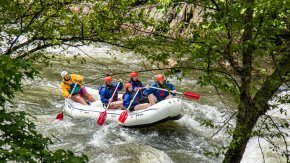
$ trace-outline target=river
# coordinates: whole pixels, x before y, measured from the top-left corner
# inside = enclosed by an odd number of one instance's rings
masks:
[[[62,148],[71,150],[77,153],[83,153],[89,156],[90,162],[106,162],[110,163],[119,162],[133,163],[140,162],[160,162],[164,163],[173,162],[221,162],[223,157],[213,157],[205,156],[204,152],[208,150],[213,150],[222,145],[227,145],[229,140],[228,136],[223,129],[213,137],[211,136],[219,129],[214,129],[201,125],[204,120],[212,120],[216,125],[220,125],[235,112],[236,105],[230,96],[222,93],[226,107],[223,103],[212,87],[198,87],[195,82],[199,72],[192,72],[190,77],[184,78],[180,82],[175,76],[167,77],[176,87],[178,91],[198,91],[201,95],[200,101],[193,101],[184,99],[184,106],[183,117],[176,121],[170,121],[150,127],[130,129],[121,127],[113,123],[100,126],[96,125],[96,120],[90,119],[84,119],[78,120],[65,116],[63,121],[56,121],[55,117],[60,112],[64,106],[64,101],[59,86],[61,81],[60,72],[63,70],[84,75],[86,86],[94,88],[103,83],[101,77],[106,73],[110,72],[104,65],[108,66],[113,72],[124,72],[138,69],[138,67],[144,68],[144,64],[150,65],[132,52],[122,52],[115,48],[108,45],[99,44],[82,48],[82,50],[76,49],[70,49],[69,54],[81,54],[75,59],[70,55],[61,55],[51,60],[52,66],[47,66],[41,63],[37,67],[40,72],[39,77],[32,81],[25,81],[24,93],[17,93],[13,109],[25,111],[36,118],[30,118],[37,124],[37,130],[45,136],[50,137],[54,143],[50,148],[55,149]],[[258,140],[255,136],[249,142],[242,161],[243,163],[254,162],[263,162],[263,158],[258,144]],[[286,162],[286,159],[278,155],[270,149],[270,144],[263,139],[260,140],[266,162]],[[144,83],[149,83],[153,82],[152,76],[158,72],[151,72],[139,73],[139,78]],[[121,78],[126,81],[130,75],[127,74],[114,76],[115,80]],[[272,140],[281,146],[285,146],[282,139],[275,138]],[[279,116],[274,118],[277,121],[285,121],[285,118]],[[60,51],[50,48],[50,52],[58,53]],[[290,145],[290,136],[285,138]],[[229,123],[234,124],[235,120],[234,117]],[[290,133],[289,127],[283,131]],[[289,124],[290,119],[287,120]]]

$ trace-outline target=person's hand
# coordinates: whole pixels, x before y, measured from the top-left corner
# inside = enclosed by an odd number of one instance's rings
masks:
[[[150,85],[148,83],[146,86],[147,91],[148,90],[150,89]]]
[[[134,99],[130,100],[130,103],[133,103],[134,100],[132,100]]]
[[[119,82],[122,83],[124,81],[121,79],[119,79]]]
[[[175,94],[176,92],[176,90],[172,90],[171,92]]]
[[[113,100],[111,97],[109,100],[110,104]]]
[[[134,90],[135,92],[138,91],[138,87],[135,87]]]
[[[68,98],[71,99],[71,95],[69,95]]]

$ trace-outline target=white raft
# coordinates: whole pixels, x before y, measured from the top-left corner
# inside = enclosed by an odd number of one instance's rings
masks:
[[[164,100],[146,109],[132,112],[128,112],[128,117],[125,123],[123,124],[118,121],[119,116],[124,110],[109,109],[107,112],[107,117],[105,121],[116,122],[123,126],[130,127],[136,127],[147,126],[151,125],[168,120],[173,119],[177,119],[181,117],[182,105],[182,101],[177,98],[173,98]],[[87,106],[81,104],[74,101],[70,99],[65,99],[65,106],[64,110],[70,117],[75,118],[87,118],[98,119],[101,112],[105,111],[105,110],[100,100],[100,97],[97,89],[86,88],[87,90],[97,101]],[[121,96],[123,95],[118,95]]]

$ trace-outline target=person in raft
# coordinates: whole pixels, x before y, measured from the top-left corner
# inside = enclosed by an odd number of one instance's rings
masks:
[[[133,85],[131,83],[127,83],[125,86],[125,92],[123,96],[123,103],[124,107],[125,107],[131,111],[135,111],[145,109],[149,106],[149,103],[146,103],[140,104],[140,100],[142,99],[142,93],[138,93],[137,95],[133,101],[133,99],[136,93],[137,93],[134,89],[133,91]],[[132,102],[131,107],[130,105],[130,102]],[[139,88],[137,89],[141,89],[143,88]],[[128,108],[129,106],[130,106],[130,108]]]
[[[118,91],[122,90],[123,86],[122,79],[119,80],[120,83],[118,87],[116,92],[112,98],[112,96],[117,86],[117,83],[113,83],[112,80],[113,80],[112,76],[107,76],[104,78],[105,84],[99,87],[99,92],[101,100],[105,108],[110,103],[109,109],[113,109],[124,108],[123,105],[123,101],[118,99]]]
[[[144,87],[144,86],[140,80],[138,78],[138,73],[134,71],[130,73],[130,81],[127,83],[131,83],[132,85],[133,90],[136,92],[138,88],[139,89]],[[139,94],[141,94],[142,98],[143,99],[140,99],[139,103],[148,103],[149,101],[148,102],[147,92],[142,90],[141,89]]]
[[[158,74],[155,78],[155,83],[151,84],[151,86],[147,85],[146,86],[146,90],[148,94],[148,96],[149,102],[151,106],[165,99],[167,99],[171,98],[176,95],[176,91],[174,85],[167,81],[166,80],[165,76],[162,74]],[[169,93],[168,91],[156,89],[151,87],[155,87],[172,91],[172,92]]]
[[[140,80],[138,78],[138,72],[133,72],[135,71],[131,72],[129,76],[130,76],[130,81],[127,83],[131,83],[133,88],[133,90],[137,91],[136,90],[135,88],[140,88],[144,87],[144,86]]]
[[[86,101],[85,100],[89,101],[90,102],[94,102],[96,101],[87,91],[84,85],[83,86],[83,81],[84,77],[80,75],[76,74],[70,74],[66,71],[62,71],[61,73],[61,77],[63,78],[61,85],[61,88],[63,97],[71,99],[84,105],[88,105]],[[72,92],[74,87],[77,82],[76,88],[75,86],[74,92]]]

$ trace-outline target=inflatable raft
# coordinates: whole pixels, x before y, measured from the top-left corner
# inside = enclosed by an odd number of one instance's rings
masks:
[[[164,100],[158,103],[143,110],[128,112],[128,117],[124,124],[120,123],[118,119],[120,115],[124,110],[117,109],[108,109],[107,114],[106,122],[116,122],[123,126],[128,127],[136,127],[149,126],[157,123],[162,122],[169,120],[175,120],[181,118],[182,105],[182,101],[177,98],[172,98],[170,99]],[[87,118],[98,119],[101,112],[106,111],[102,104],[100,100],[100,96],[99,95],[98,90],[87,88],[87,90],[97,101],[90,104],[86,106],[76,102],[70,99],[65,99],[65,106],[64,110],[70,117],[75,118]],[[120,97],[123,95],[119,95]]]

